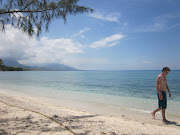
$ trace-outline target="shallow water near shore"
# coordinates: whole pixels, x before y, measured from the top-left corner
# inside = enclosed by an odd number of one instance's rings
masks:
[[[156,80],[157,75],[161,73],[161,71],[67,71],[28,71],[26,72],[0,72],[0,88],[4,91],[9,91],[21,93],[41,98],[56,104],[80,110],[93,112],[103,114],[121,116],[128,113],[133,114],[137,113],[147,115],[152,111],[157,108],[157,98],[155,86]],[[172,94],[172,98],[168,98],[167,116],[176,119],[180,120],[180,71],[171,71],[169,75],[167,76],[168,84]]]

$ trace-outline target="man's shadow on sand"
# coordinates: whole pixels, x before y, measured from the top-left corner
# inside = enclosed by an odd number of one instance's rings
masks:
[[[167,121],[165,122],[164,123],[164,124],[169,125],[174,125],[180,127],[179,123],[178,125],[177,122],[171,121]]]

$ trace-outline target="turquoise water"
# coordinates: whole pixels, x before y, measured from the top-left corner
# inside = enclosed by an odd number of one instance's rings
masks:
[[[26,71],[24,72],[0,72],[0,89],[18,92],[26,94],[33,95],[37,97],[43,97],[47,99],[53,100],[57,103],[68,105],[72,104],[71,105],[77,108],[79,107],[85,109],[96,108],[96,112],[103,110],[103,109],[110,112],[118,113],[122,110],[128,110],[126,109],[143,111],[148,113],[153,110],[157,108],[157,98],[155,86],[156,80],[157,75],[161,73],[161,71]],[[169,115],[176,116],[180,118],[180,71],[171,71],[167,77],[168,85],[170,89],[172,94],[172,98],[168,98],[168,107],[167,112]]]

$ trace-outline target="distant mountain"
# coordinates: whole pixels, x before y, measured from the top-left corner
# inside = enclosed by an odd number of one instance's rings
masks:
[[[4,58],[2,59],[4,64],[5,65],[11,67],[21,67],[25,70],[35,70],[50,71],[78,71],[78,69],[72,68],[74,67],[67,66],[63,64],[54,63],[40,64],[33,66],[29,66],[23,65],[18,62],[15,60],[8,58]]]
[[[19,63],[15,60],[8,58],[4,58],[2,59],[4,64],[5,65],[11,67],[26,67],[26,66]]]
[[[43,68],[45,69],[43,70],[54,71],[75,71],[79,70],[69,66],[67,66],[63,64],[53,63],[49,63],[47,64],[42,64],[36,65],[36,67]]]

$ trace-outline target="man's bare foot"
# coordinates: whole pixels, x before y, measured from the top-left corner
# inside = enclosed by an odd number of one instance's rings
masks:
[[[151,114],[153,118],[154,120],[155,118],[155,113],[153,112],[151,112]]]
[[[161,121],[165,123],[170,122],[168,120],[164,119]]]

